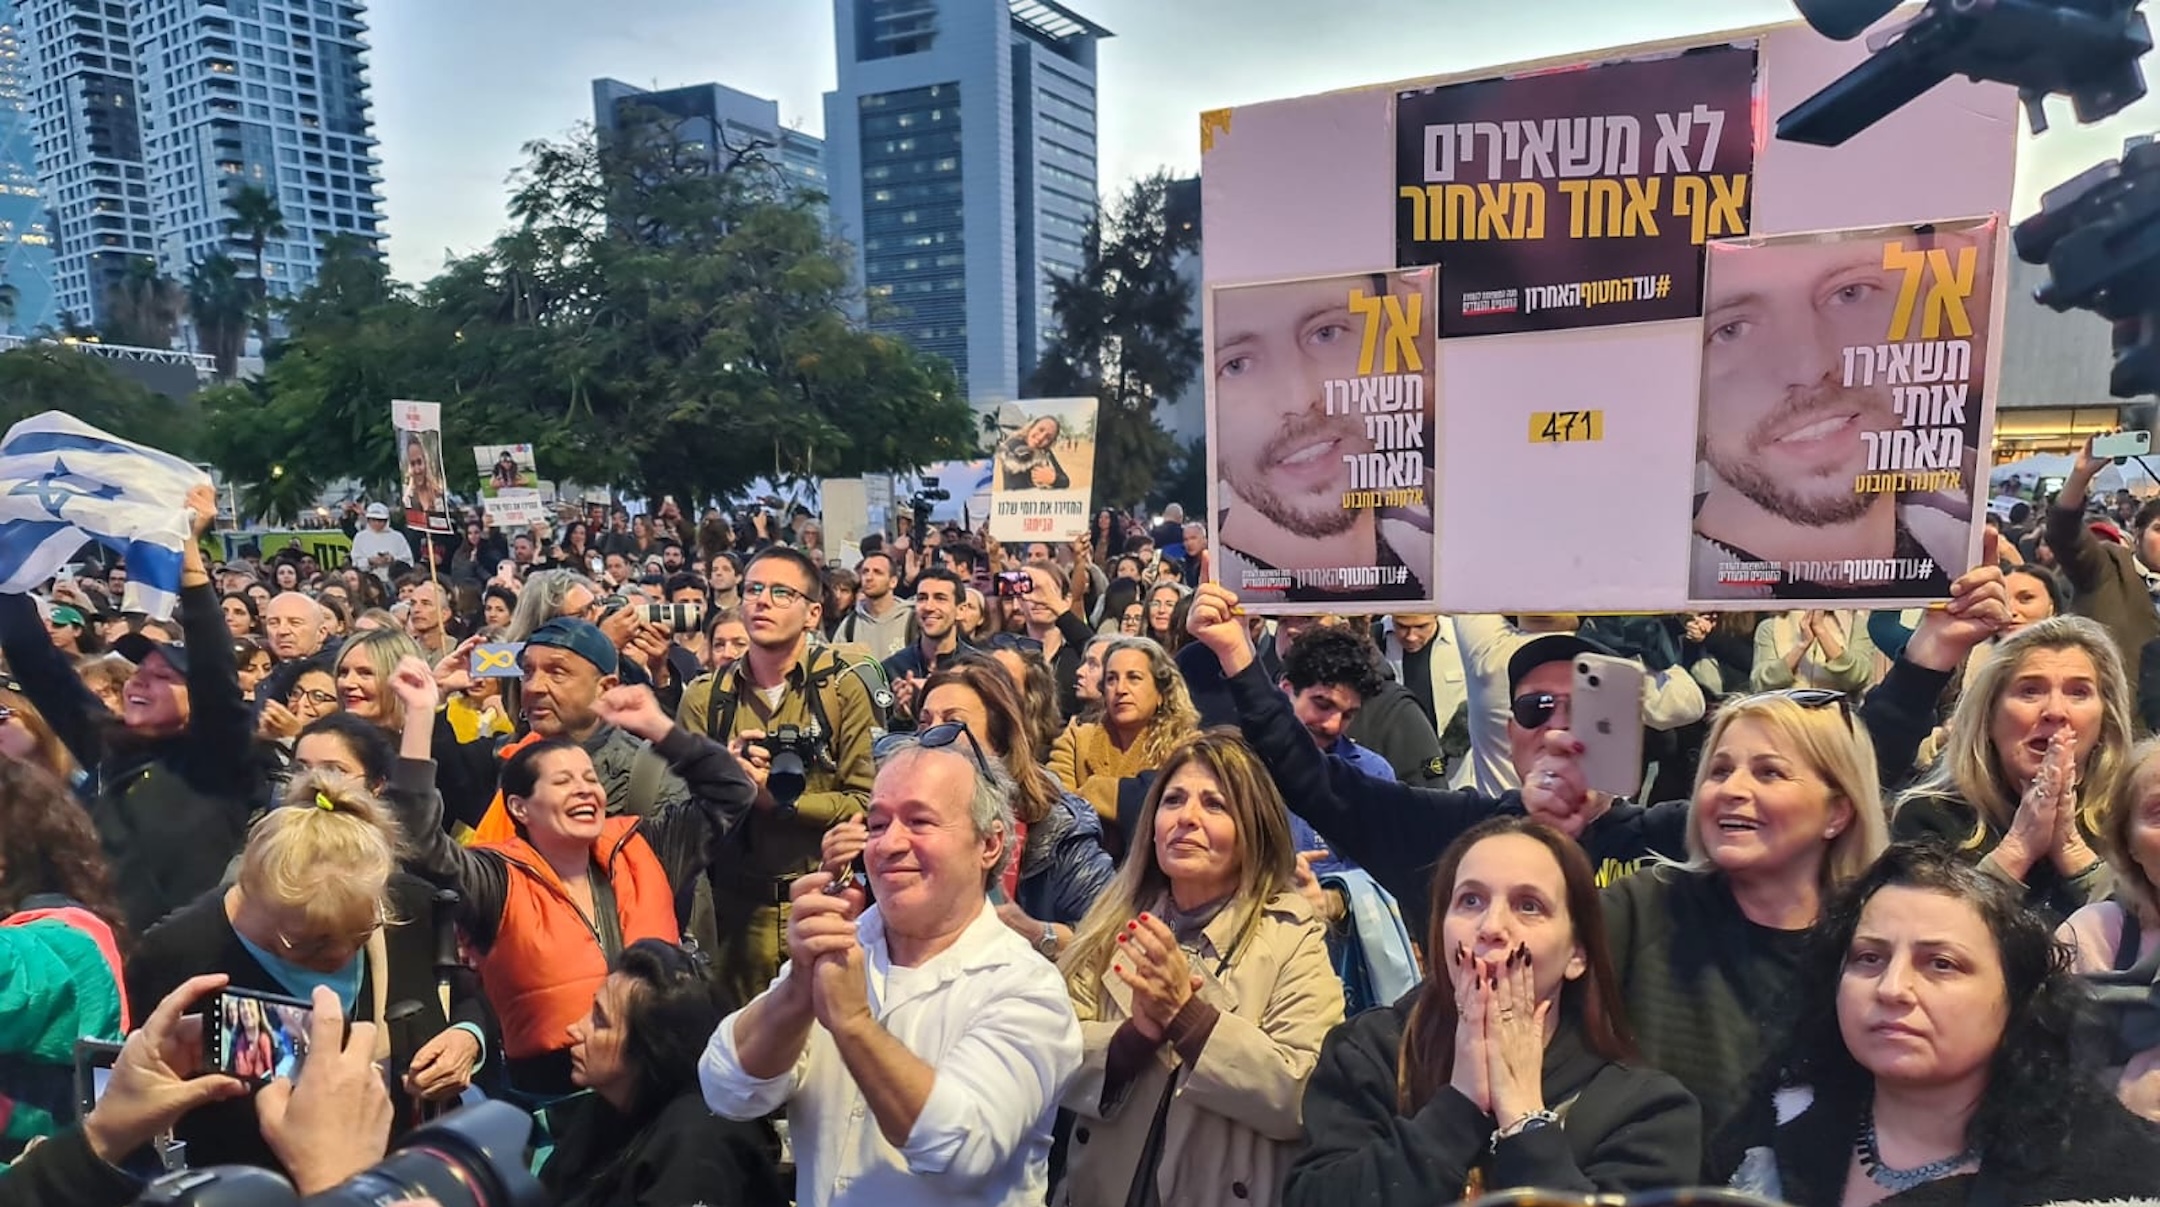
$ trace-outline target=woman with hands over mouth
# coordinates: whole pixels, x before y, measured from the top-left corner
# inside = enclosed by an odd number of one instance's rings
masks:
[[[1992,657],[1973,675],[1950,720],[1948,737],[1936,762],[1898,801],[1891,829],[1898,839],[1936,838],[1966,852],[1987,870],[2021,887],[2026,903],[2057,924],[2087,903],[2107,896],[2106,866],[2094,849],[2109,826],[2109,814],[2127,789],[2132,731],[2129,688],[2118,650],[2105,629],[2084,617],[2055,617],[2032,623],[1998,644]],[[1985,633],[1959,631],[1970,647],[1985,639]]]
[[[572,1093],[570,1025],[585,1016],[620,952],[642,938],[679,943],[692,894],[675,890],[704,874],[711,838],[749,810],[758,789],[725,746],[675,725],[647,687],[627,686],[606,690],[594,705],[600,719],[650,743],[691,789],[688,801],[645,818],[607,815],[607,797],[588,752],[567,738],[540,740],[518,750],[503,766],[499,783],[516,832],[507,840],[463,848],[444,834],[432,756],[439,685],[424,660],[411,656],[398,663],[386,686],[402,707],[405,728],[389,795],[404,821],[416,873],[460,891],[459,919],[501,1026],[510,1082],[522,1094],[548,1098]]]
[[[1296,1207],[1351,1202],[1403,1207],[1475,1197],[1485,1191],[1524,1185],[1563,1193],[1609,1193],[1691,1184],[1700,1170],[1702,1144],[1700,1111],[1692,1097],[1669,1075],[1629,1065],[1634,1052],[1619,998],[1592,870],[1579,847],[1549,825],[1507,816],[1475,826],[1444,853],[1436,870],[1426,937],[1427,978],[1419,990],[1395,1006],[1368,1011],[1330,1034],[1304,1100],[1309,1140],[1289,1171],[1283,1202]]]

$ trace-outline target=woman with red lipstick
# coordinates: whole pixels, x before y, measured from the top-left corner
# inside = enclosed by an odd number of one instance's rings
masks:
[[[2026,902],[2056,924],[2104,892],[2104,863],[2096,853],[2109,811],[2126,784],[2132,731],[2129,690],[2118,650],[2105,629],[2081,617],[2055,617],[2028,625],[2002,643],[1975,676],[1953,713],[1944,750],[1930,770],[1897,803],[1891,828],[1898,839],[1937,838],[1961,850],[1998,876],[2023,887]]]
[[[1926,1207],[1986,1203],[2008,1207],[2071,1202],[2152,1202],[2160,1192],[2160,1131],[2123,1108],[2082,1065],[2073,1034],[2083,995],[2067,965],[2067,954],[2010,884],[1935,842],[1895,845],[1833,904],[1797,980],[1799,1026],[1745,1115],[1717,1139],[1712,1170],[1737,1188],[1803,1207]]]
[[[1426,980],[1417,992],[1391,1008],[1370,1010],[1330,1034],[1304,1100],[1308,1141],[1287,1175],[1283,1201],[1292,1207],[1329,1207],[1342,1203],[1408,1207],[1475,1197],[1483,1191],[1526,1185],[1563,1193],[1624,1192],[1691,1184],[1699,1175],[1702,1144],[1700,1107],[1670,1075],[1626,1064],[1633,1058],[1592,867],[1578,844],[1550,827],[1516,815],[1483,822],[1453,843],[1436,866],[1426,946]]]
[[[1053,1201],[1083,1207],[1121,1207],[1133,1203],[1266,1207],[1279,1201],[1284,1170],[1304,1133],[1300,1105],[1324,1036],[1343,1017],[1344,993],[1325,948],[1325,928],[1295,886],[1294,848],[1285,807],[1256,757],[1232,734],[1209,731],[1174,748],[1151,787],[1124,867],[1097,899],[1060,962],[1081,1024],[1084,1063],[1062,1100],[1075,1115],[1065,1176]]]

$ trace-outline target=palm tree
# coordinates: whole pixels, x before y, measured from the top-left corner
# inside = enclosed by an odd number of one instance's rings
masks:
[[[236,374],[238,360],[244,346],[255,293],[250,284],[241,278],[239,265],[230,257],[219,251],[190,266],[187,287],[190,312],[202,350],[213,357],[219,377],[230,381]]]
[[[19,310],[19,290],[14,285],[0,284],[0,333],[4,333],[12,328],[18,316]]]
[[[253,259],[257,330],[266,347],[270,339],[265,256],[267,242],[284,237],[289,233],[275,195],[256,185],[242,185],[227,193],[225,204],[230,213],[225,225],[229,236],[249,249]]]
[[[107,287],[101,337],[110,343],[169,350],[172,345],[187,303],[181,284],[161,274],[155,261],[143,255],[129,258],[123,275]]]

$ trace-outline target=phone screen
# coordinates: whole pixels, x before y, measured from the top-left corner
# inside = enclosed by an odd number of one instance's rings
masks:
[[[213,999],[204,1026],[207,1059],[212,1068],[258,1087],[277,1077],[296,1078],[309,1052],[312,1009],[308,1004],[280,996],[228,989]]]

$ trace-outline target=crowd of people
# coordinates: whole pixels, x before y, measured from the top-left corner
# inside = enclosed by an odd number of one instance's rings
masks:
[[[534,1114],[533,1169],[559,1202],[604,1207],[710,1204],[1429,1204],[1512,1187],[1608,1194],[1710,1184],[1812,1207],[2160,1199],[2160,740],[2149,739],[2160,689],[2160,504],[2136,510],[2130,535],[2088,515],[2089,456],[2056,499],[2000,508],[1987,559],[1927,610],[1647,616],[1252,616],[1214,576],[1206,525],[1103,511],[1079,541],[1014,545],[928,523],[831,551],[812,516],[602,508],[503,534],[475,513],[439,539],[398,530],[381,504],[355,513],[350,564],[242,545],[229,561],[189,546],[171,621],[128,611],[127,566],[106,553],[34,594],[0,597],[0,1159],[0,1203],[121,1204],[170,1163],[256,1165],[319,1192],[378,1160],[394,1138],[482,1097]],[[1634,658],[1644,669],[1638,789],[1594,791],[1570,711],[1578,657]],[[211,1068],[198,1032],[243,991],[309,1006],[306,1062],[262,1055]],[[81,1103],[72,1084],[77,1040],[125,1041],[104,1097]]]

